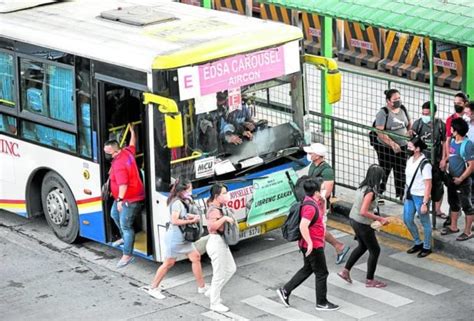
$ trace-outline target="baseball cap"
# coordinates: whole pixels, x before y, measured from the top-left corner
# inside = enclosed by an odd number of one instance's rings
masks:
[[[309,146],[302,147],[306,153],[311,153],[324,157],[326,157],[327,151],[327,147],[320,143],[314,143]]]

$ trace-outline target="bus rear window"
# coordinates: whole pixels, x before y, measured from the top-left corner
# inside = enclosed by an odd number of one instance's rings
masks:
[[[74,125],[76,122],[76,110],[74,102],[74,74],[72,69],[61,67],[56,65],[39,62],[28,59],[20,59],[21,85],[21,106],[23,110],[55,120]]]
[[[15,101],[14,70],[14,60],[12,55],[6,53],[0,52],[0,105],[3,106],[14,108],[16,104]]]
[[[63,150],[71,152],[76,152],[76,144],[75,135],[59,130],[55,129],[45,126],[26,121],[21,121],[22,127],[22,137],[29,140],[34,141]]]

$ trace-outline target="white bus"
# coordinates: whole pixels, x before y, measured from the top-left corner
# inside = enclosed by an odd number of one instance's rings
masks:
[[[102,151],[103,142],[113,137],[126,144],[128,123],[138,123],[137,162],[141,169],[146,190],[146,206],[136,223],[135,254],[158,261],[162,261],[162,242],[169,216],[166,200],[172,181],[180,176],[192,180],[196,199],[204,208],[210,185],[215,181],[225,182],[231,190],[230,206],[235,209],[243,239],[264,233],[281,225],[293,200],[287,179],[306,164],[303,149],[304,88],[300,47],[302,33],[297,27],[167,1],[147,0],[91,0],[51,3],[36,7],[14,8],[0,5],[0,137],[0,208],[25,217],[44,216],[58,238],[70,244],[80,237],[111,245],[120,236],[109,215],[110,204],[101,200],[101,187],[107,176],[109,166]],[[251,139],[240,135],[235,126],[225,127],[224,116],[245,108],[256,126]],[[242,143],[230,143],[229,135],[238,135]],[[226,103],[217,107],[218,98]]]

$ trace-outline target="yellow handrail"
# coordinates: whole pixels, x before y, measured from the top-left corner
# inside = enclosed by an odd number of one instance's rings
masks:
[[[114,127],[113,127],[107,130],[110,132],[114,132],[123,128],[124,128],[130,124],[130,123],[125,124],[121,125]],[[136,122],[132,122],[131,124],[136,125],[140,124],[143,122],[141,121],[134,121]]]
[[[186,157],[174,160],[169,163],[173,165],[175,164],[199,158],[202,156],[202,153],[197,151],[194,151],[191,155],[191,156]]]
[[[15,106],[15,102],[3,99],[0,99],[0,103],[8,105]]]

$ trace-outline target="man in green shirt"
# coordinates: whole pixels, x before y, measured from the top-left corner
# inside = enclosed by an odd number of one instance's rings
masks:
[[[327,208],[329,208],[329,199],[333,191],[335,182],[335,176],[332,168],[325,160],[327,149],[323,144],[318,143],[314,143],[309,146],[304,147],[304,151],[308,154],[307,158],[311,163],[308,174],[311,177],[322,179],[323,183],[321,190],[321,195],[323,195],[326,200]],[[339,264],[343,262],[346,255],[350,249],[350,247],[345,245],[334,237],[328,230],[326,230],[325,241],[331,244],[335,248],[337,256],[336,259],[336,264]],[[326,214],[324,217],[324,223],[328,219]]]

